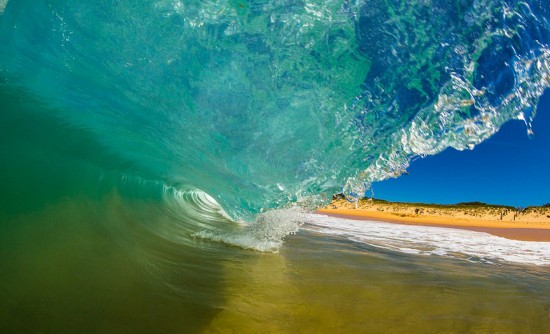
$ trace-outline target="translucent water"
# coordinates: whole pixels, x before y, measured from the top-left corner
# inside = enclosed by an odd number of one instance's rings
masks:
[[[198,188],[213,196],[233,218],[317,196],[318,202],[343,189],[351,198],[361,196],[370,182],[396,176],[407,168],[410,157],[434,154],[450,146],[464,150],[491,136],[507,119],[524,119],[529,129],[539,96],[548,85],[550,53],[549,48],[548,6],[541,1],[452,0],[430,1],[294,1],[190,1],[162,0],[102,2],[78,1],[18,1],[9,2],[1,19],[0,67],[4,85],[21,87],[53,110],[34,110],[42,117],[50,117],[93,138],[113,158],[102,162],[100,168],[119,168],[122,175],[135,174],[147,180],[161,181],[170,186]]]
[[[0,332],[104,333],[259,332],[410,332],[413,327],[419,332],[549,332],[548,248],[544,245],[509,242],[486,235],[365,225],[353,226],[310,216],[306,209],[327,201],[334,192],[344,191],[350,200],[360,197],[373,181],[396,176],[405,171],[411,158],[435,154],[448,147],[468,149],[492,135],[509,119],[523,119],[529,133],[539,97],[550,82],[550,10],[545,0],[365,0],[195,1],[157,0],[127,1],[0,0],[0,313]]]

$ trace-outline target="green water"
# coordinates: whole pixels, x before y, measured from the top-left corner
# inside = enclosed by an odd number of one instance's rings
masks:
[[[33,158],[47,149],[62,156],[61,166],[68,155],[95,165],[100,172],[116,170],[125,177],[134,176],[172,186],[202,189],[213,197],[234,218],[254,219],[252,214],[306,200],[319,204],[342,190],[351,200],[363,195],[370,183],[399,175],[408,167],[410,159],[436,154],[451,146],[460,150],[471,148],[495,133],[507,120],[523,119],[529,130],[540,96],[549,85],[550,61],[550,12],[541,0],[412,0],[405,2],[393,0],[310,0],[252,1],[146,0],[140,1],[10,0],[0,18],[0,81],[10,89],[17,87],[33,98],[40,107],[31,107],[35,115],[21,117],[9,130],[27,130],[32,137],[39,127],[45,142],[27,150]],[[45,121],[55,125],[46,131],[38,124]],[[45,156],[47,163],[60,162]],[[15,141],[12,150],[21,152]]]
[[[315,219],[298,207],[314,208],[341,190],[352,200],[362,196],[371,182],[396,176],[407,169],[410,159],[435,154],[449,147],[468,149],[490,136],[509,119],[523,119],[529,128],[541,93],[550,85],[550,12],[543,1],[489,0],[371,0],[193,1],[159,0],[128,1],[0,0],[0,333],[287,333],[354,332],[377,333],[550,332],[550,251],[547,244],[520,244],[474,235],[439,240],[442,251],[422,236],[433,237],[424,230],[403,231],[399,237],[371,228],[358,232],[379,236],[375,243],[345,230],[312,228]],[[523,256],[515,257],[509,251],[526,248]]]
[[[550,330],[550,279],[547,267],[508,264],[492,265],[438,257],[401,254],[303,231],[289,238],[278,253],[259,253],[208,241],[201,252],[144,233],[136,225],[135,219],[152,219],[148,223],[161,223],[141,213],[120,217],[116,195],[93,201],[76,198],[49,205],[44,210],[6,220],[0,238],[0,250],[2,257],[2,274],[0,278],[0,333],[152,333],[188,333],[192,332],[219,333],[297,333],[328,332],[403,333],[417,332],[426,333],[544,333]],[[109,228],[102,223],[116,219],[124,222],[124,229]]]

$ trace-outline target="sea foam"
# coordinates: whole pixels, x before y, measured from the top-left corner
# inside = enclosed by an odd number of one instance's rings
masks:
[[[8,0],[0,0],[0,15],[2,14],[8,2]]]
[[[249,223],[240,221],[241,229],[230,231],[210,231],[204,230],[194,234],[195,237],[206,239],[213,241],[220,242],[237,247],[265,252],[278,252],[279,248],[283,245],[284,238],[297,232],[303,224],[307,222],[309,215],[301,208],[297,206],[291,208],[276,210],[271,210],[258,215],[254,221]]]
[[[512,240],[495,236],[485,233],[459,229],[398,224],[370,221],[360,221],[322,215],[312,215],[304,229],[326,235],[337,236],[356,242],[393,251],[410,254],[444,256],[463,259],[474,262],[494,263],[501,262],[509,262],[521,264],[550,265],[550,242],[532,242]]]

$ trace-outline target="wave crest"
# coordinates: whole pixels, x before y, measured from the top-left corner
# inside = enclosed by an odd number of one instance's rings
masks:
[[[107,151],[124,161],[129,174],[142,175],[179,188],[202,188],[233,218],[250,219],[251,214],[316,197],[320,202],[343,189],[351,200],[363,196],[371,182],[397,176],[407,169],[410,159],[435,154],[448,147],[468,149],[492,135],[509,119],[524,119],[529,132],[539,96],[549,85],[549,12],[541,1],[492,0],[474,1],[437,0],[386,1],[382,0],[340,1],[289,1],[249,3],[160,0],[132,1],[124,0],[111,7],[99,2],[79,0],[69,2],[10,2],[0,20],[0,70],[8,84],[22,86],[56,109],[54,117],[78,129],[87,129]]]

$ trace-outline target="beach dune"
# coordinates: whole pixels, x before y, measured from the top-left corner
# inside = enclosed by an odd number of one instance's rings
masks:
[[[362,219],[404,224],[411,224],[466,229],[483,232],[511,239],[530,241],[545,241],[550,242],[550,207],[529,207],[521,210],[508,206],[491,205],[477,202],[463,203],[452,205],[444,205],[417,203],[406,203],[392,202],[375,199],[363,199],[355,203],[349,202],[337,195],[330,204],[317,210],[317,213],[353,219]]]

